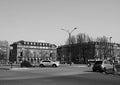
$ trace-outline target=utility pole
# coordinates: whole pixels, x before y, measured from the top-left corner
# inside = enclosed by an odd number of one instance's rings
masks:
[[[112,37],[110,37],[110,55],[112,58],[112,53],[111,55],[112,51],[111,53],[112,49],[112,45],[111,41]]]
[[[71,58],[71,35],[73,31],[77,29],[77,28],[72,29],[74,30],[68,31],[70,30],[60,29],[68,33],[69,37],[69,59],[70,67],[72,63]]]

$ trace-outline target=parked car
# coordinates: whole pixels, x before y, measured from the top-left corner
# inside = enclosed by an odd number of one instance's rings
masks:
[[[21,61],[23,62],[19,65],[22,67],[32,67],[31,63],[27,61]]]
[[[39,67],[39,63],[31,63],[32,67]]]
[[[99,71],[100,72],[105,72],[106,73],[115,71],[114,70],[114,65],[111,61],[105,60],[99,60],[101,61],[96,61],[92,68],[93,72]]]
[[[118,64],[114,64],[114,74],[120,74],[120,63],[116,63]]]
[[[44,67],[48,66],[57,67],[60,65],[59,61],[55,61],[47,60],[42,60],[40,63],[40,67]]]

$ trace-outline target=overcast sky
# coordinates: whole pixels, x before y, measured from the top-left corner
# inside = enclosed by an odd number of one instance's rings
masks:
[[[15,42],[19,40],[34,41],[38,41],[43,40],[47,42],[57,44],[57,45],[64,44],[68,36],[67,32],[66,32],[60,29],[72,30],[75,27],[79,28],[76,30],[71,34],[76,35],[79,33],[83,33],[87,34],[92,37],[97,37],[101,36],[112,37],[112,41],[118,43],[120,43],[120,0],[0,0],[0,40],[8,40],[9,42],[10,43]]]

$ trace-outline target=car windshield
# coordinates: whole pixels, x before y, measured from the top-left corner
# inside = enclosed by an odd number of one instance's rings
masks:
[[[41,61],[44,62],[51,62],[49,61]]]
[[[96,61],[95,64],[102,64],[102,61]]]

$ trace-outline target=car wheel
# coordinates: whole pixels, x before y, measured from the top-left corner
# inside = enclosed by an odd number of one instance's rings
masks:
[[[95,68],[94,70],[93,68],[93,72],[96,72]]]
[[[116,74],[117,72],[116,68],[113,68],[113,74]]]
[[[40,64],[40,67],[44,67],[44,65],[42,64]]]
[[[52,67],[57,67],[57,65],[55,64],[53,64]]]
[[[104,71],[107,75],[107,70],[108,69],[104,68]]]

